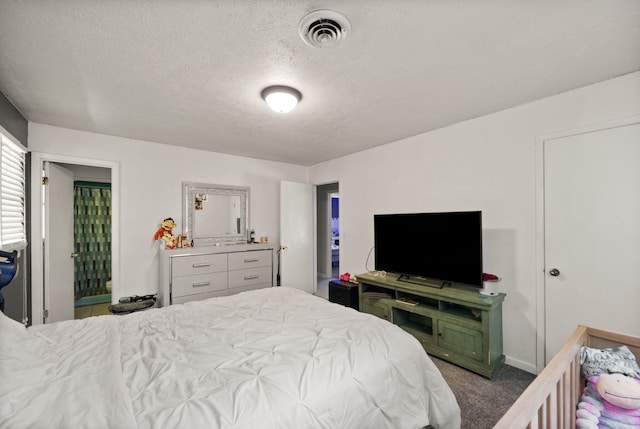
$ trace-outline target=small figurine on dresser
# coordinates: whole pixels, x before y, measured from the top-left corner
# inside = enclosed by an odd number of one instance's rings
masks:
[[[156,232],[154,236],[155,241],[162,239],[165,243],[165,247],[169,249],[174,249],[176,246],[176,238],[172,233],[172,229],[177,225],[172,218],[167,218],[163,220],[160,228]]]

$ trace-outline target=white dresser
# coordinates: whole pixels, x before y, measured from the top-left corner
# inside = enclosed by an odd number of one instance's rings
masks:
[[[231,245],[212,246],[161,250],[161,283],[159,302],[164,306],[219,296],[229,295],[249,290],[272,287],[274,283],[274,268],[275,246],[270,244],[237,244]]]

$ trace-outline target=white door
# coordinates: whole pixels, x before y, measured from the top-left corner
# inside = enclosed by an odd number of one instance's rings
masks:
[[[640,124],[635,124],[544,141],[545,330],[545,345],[546,363],[557,352],[578,324],[640,336],[640,174]]]
[[[44,168],[48,183],[45,187],[45,238],[44,242],[45,286],[45,308],[48,312],[45,323],[74,319],[74,265],[73,192],[73,172],[54,163],[44,162]]]
[[[315,242],[314,209],[315,191],[312,185],[285,181],[281,181],[280,209],[281,251],[280,260],[281,285],[298,289],[310,293],[314,293],[316,288],[315,267]]]

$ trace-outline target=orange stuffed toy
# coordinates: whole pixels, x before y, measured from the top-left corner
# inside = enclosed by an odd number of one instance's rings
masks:
[[[154,240],[163,239],[161,240],[165,241],[166,248],[172,249],[176,247],[175,244],[175,238],[172,233],[172,229],[177,225],[172,218],[167,218],[163,220],[160,228],[156,232],[154,235]]]

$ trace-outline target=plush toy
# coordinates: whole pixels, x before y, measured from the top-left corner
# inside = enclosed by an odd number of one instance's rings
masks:
[[[581,397],[576,414],[576,427],[587,429],[610,428],[640,428],[640,370],[632,353],[625,346],[613,349],[592,349],[584,346],[581,353],[582,374],[586,376],[587,384]]]
[[[618,373],[613,374],[602,374],[588,378],[586,387],[578,405],[576,427],[589,429],[604,428],[640,428],[640,380]]]
[[[167,218],[163,220],[160,228],[156,232],[154,235],[154,240],[156,241],[162,239],[165,243],[166,248],[172,249],[176,247],[175,238],[172,233],[172,229],[177,225],[172,218]]]

